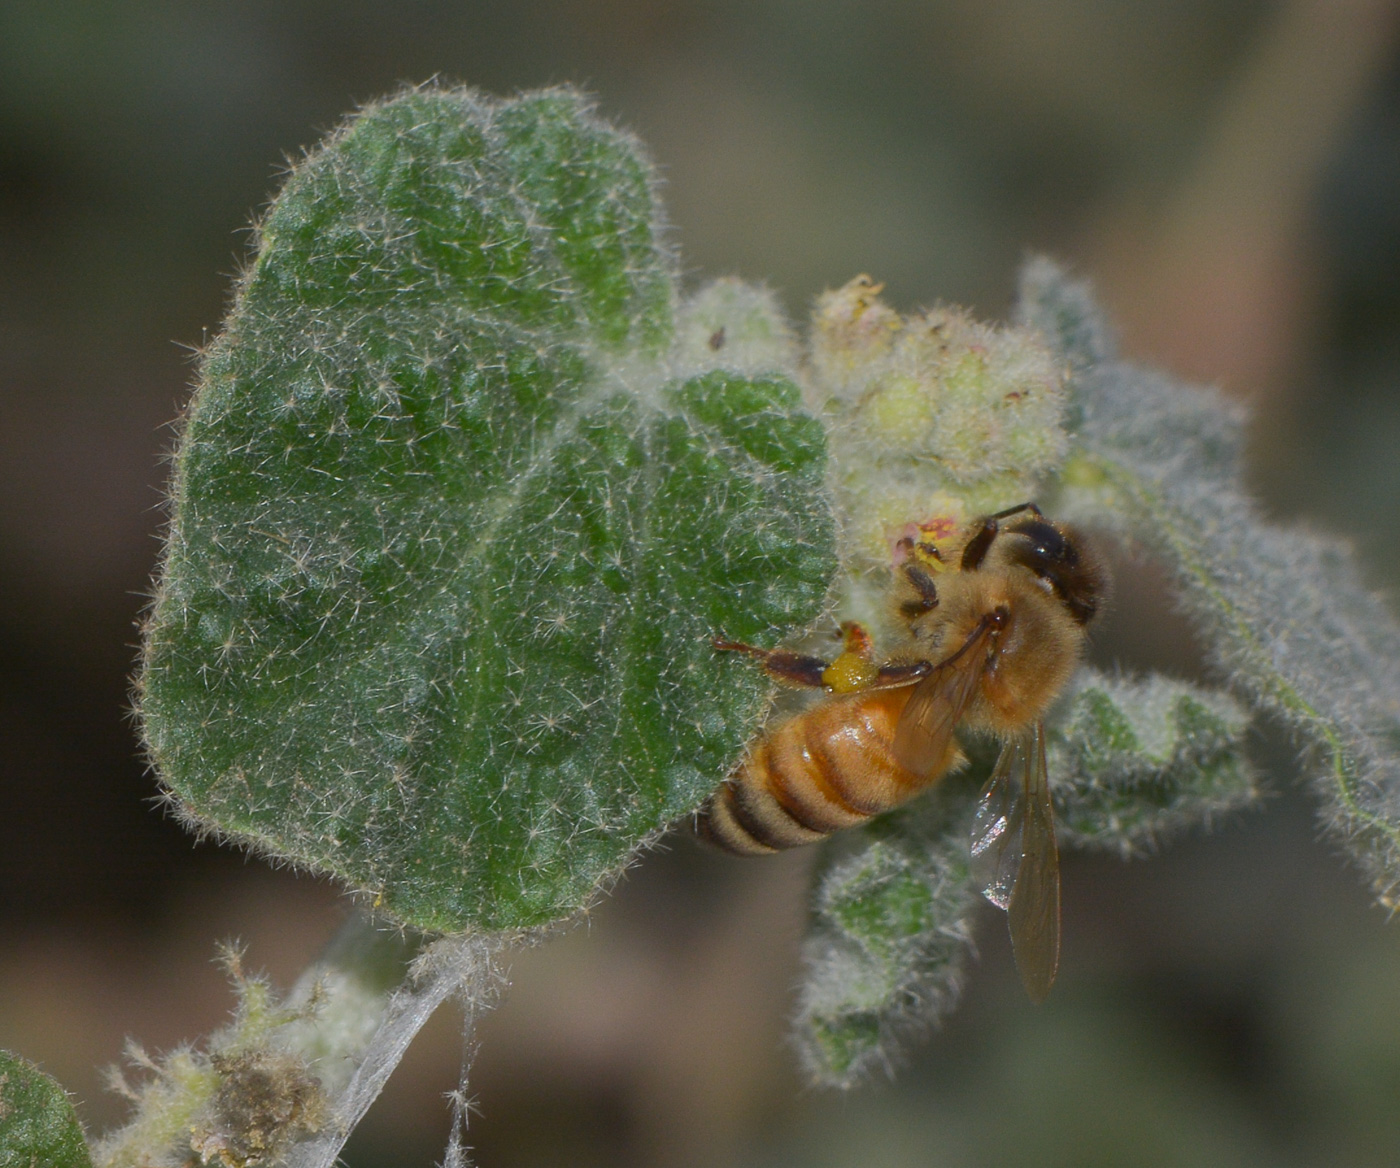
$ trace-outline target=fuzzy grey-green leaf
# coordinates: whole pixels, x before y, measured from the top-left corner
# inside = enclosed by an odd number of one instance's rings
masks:
[[[1075,680],[1050,725],[1048,747],[1060,841],[1065,845],[1109,848],[1128,856],[1146,853],[1175,832],[1250,805],[1258,797],[1251,771],[1244,757],[1243,741],[1250,719],[1229,695],[1156,675],[1138,680],[1111,677],[1085,668]]]
[[[80,1125],[71,1103],[60,1085],[29,1062],[5,1051],[0,1051],[0,1168],[91,1168],[91,1161]]]
[[[1023,265],[1019,280],[1019,293],[1015,316],[1017,323],[1039,330],[1067,362],[1073,374],[1081,375],[1114,356],[1114,342],[1108,325],[1087,282],[1068,278],[1053,262],[1044,257],[1032,257]]]
[[[349,881],[398,918],[428,930],[539,925],[579,909],[640,843],[700,800],[741,747],[761,704],[761,679],[717,664],[708,643],[715,633],[762,640],[815,616],[833,566],[822,432],[785,376],[677,368],[669,353],[675,274],[658,237],[652,173],[631,139],[598,120],[578,94],[560,89],[499,103],[462,90],[419,90],[365,110],[294,171],[263,224],[261,247],[220,338],[208,352],[177,460],[171,533],[146,647],[140,699],[149,751],[183,811],[201,825]]]
[[[1067,517],[1120,529],[1156,555],[1174,576],[1183,607],[1197,624],[1211,661],[1240,697],[1289,725],[1308,746],[1308,762],[1327,822],[1366,870],[1382,903],[1393,906],[1400,888],[1400,650],[1400,624],[1385,604],[1365,588],[1346,547],[1311,532],[1265,524],[1241,486],[1240,468],[1244,412],[1221,395],[1118,360],[1108,345],[1061,351],[1077,368],[1070,388],[1077,449],[1066,470],[1059,511]],[[1027,271],[1021,315],[1059,343],[1095,332],[1096,313],[1086,291],[1042,263]]]
[[[928,1029],[957,1002],[969,945],[970,919],[975,897],[968,880],[966,799],[938,794],[873,823],[859,833],[856,850],[832,862],[820,875],[812,930],[804,946],[804,977],[794,1035],[808,1075],[818,1084],[850,1088],[878,1068],[889,1069],[911,1037]]]

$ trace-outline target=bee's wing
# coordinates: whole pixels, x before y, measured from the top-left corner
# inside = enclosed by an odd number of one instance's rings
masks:
[[[1059,962],[1061,912],[1059,863],[1048,777],[1043,723],[1037,722],[1031,732],[1019,740],[1023,775],[1020,826],[1020,861],[1007,907],[1009,928],[1017,967],[1030,999],[1043,1002],[1055,980]]]
[[[936,666],[915,688],[899,719],[893,742],[893,752],[899,763],[916,776],[929,776],[945,759],[953,732],[972,699],[987,664],[986,641],[990,634],[990,626],[984,621],[957,652]]]
[[[1031,731],[1007,742],[979,799],[972,828],[970,872],[975,883],[991,902],[1006,910],[1016,963],[1029,996],[1038,1003],[1046,998],[1057,973],[1060,945],[1060,888],[1058,856],[1046,765],[1043,724],[1037,722]]]
[[[1023,775],[1028,743],[1023,735],[1007,742],[1003,747],[991,775],[981,791],[974,816],[971,837],[970,875],[975,885],[990,902],[1005,911],[1008,907],[1022,862],[1022,839],[1025,808]]]

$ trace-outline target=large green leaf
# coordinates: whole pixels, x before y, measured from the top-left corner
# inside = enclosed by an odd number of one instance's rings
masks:
[[[0,1051],[0,1168],[91,1168],[91,1162],[81,1129],[73,1108],[61,1086],[51,1077],[41,1072],[32,1064],[5,1051]]]
[[[824,438],[787,375],[719,366],[707,372],[671,358],[674,271],[658,239],[651,170],[630,139],[598,120],[576,93],[560,89],[497,104],[465,91],[426,90],[366,109],[294,171],[263,224],[259,251],[221,336],[207,355],[178,456],[169,546],[148,633],[140,702],[151,756],[182,810],[202,826],[347,880],[401,919],[427,929],[531,926],[577,910],[638,845],[700,800],[742,746],[763,699],[756,671],[720,667],[708,644],[713,634],[766,639],[815,616],[833,565],[829,512],[823,494]]]

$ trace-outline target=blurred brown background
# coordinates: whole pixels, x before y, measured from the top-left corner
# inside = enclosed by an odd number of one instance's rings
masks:
[[[655,152],[689,278],[732,273],[770,282],[799,321],[816,292],[868,270],[905,309],[941,298],[1002,316],[1024,252],[1047,250],[1097,281],[1131,352],[1250,398],[1255,406],[1254,480],[1272,512],[1351,533],[1376,587],[1394,591],[1400,568],[1400,5],[1382,0],[521,0],[340,0],[0,0],[0,958],[0,1044],[39,1061],[74,1091],[92,1128],[118,1121],[124,1105],[101,1087],[100,1067],[119,1059],[125,1033],[163,1050],[218,1026],[232,1001],[211,959],[217,939],[242,936],[250,961],[286,985],[335,930],[344,908],[335,889],[191,840],[155,807],[124,712],[136,617],[156,551],[163,452],[191,376],[191,351],[218,323],[247,222],[275,186],[280,159],[312,143],[358,101],[436,74],[499,92],[564,80],[585,84]],[[1400,936],[1314,826],[1308,799],[1292,791],[1290,749],[1261,733],[1257,753],[1276,793],[1265,810],[1137,864],[1075,856],[1066,864],[1066,967],[1048,1005],[1029,1008],[1011,974],[1003,926],[988,912],[965,1006],[897,1079],[842,1098],[803,1091],[783,1043],[809,856],[746,864],[702,852],[684,838],[645,860],[585,927],[519,958],[511,998],[483,1027],[472,1135],[484,1168],[536,1165],[1392,1165],[1400,1161]],[[441,1156],[461,1042],[448,1011],[423,1036],[346,1155],[353,1168],[430,1165]],[[1195,668],[1189,635],[1167,614],[1151,569],[1126,565],[1099,655],[1138,667]]]

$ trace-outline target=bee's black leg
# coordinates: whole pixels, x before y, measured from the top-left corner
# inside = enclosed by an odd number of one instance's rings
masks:
[[[747,653],[759,659],[765,672],[779,682],[798,687],[827,688],[822,678],[830,666],[829,662],[816,657],[799,654],[786,650],[767,650],[741,643],[715,639],[712,643],[716,651],[734,651]]]
[[[998,521],[1023,512],[1030,512],[1037,516],[1044,518],[1035,503],[1027,502],[985,517],[978,521],[979,525],[978,529],[965,545],[961,561],[961,569],[965,571],[975,570],[979,567],[999,531]]]
[[[919,563],[906,561],[903,567],[904,574],[917,593],[916,598],[905,601],[900,605],[900,610],[905,617],[912,619],[921,616],[937,607],[939,600],[936,584],[933,575]]]
[[[1043,518],[1043,514],[1034,502],[1026,502],[993,514],[989,519],[1000,520],[1028,511],[1038,517]]]
[[[978,529],[964,547],[960,566],[962,571],[971,571],[979,568],[998,532],[998,523],[996,517],[985,517],[979,521]]]

